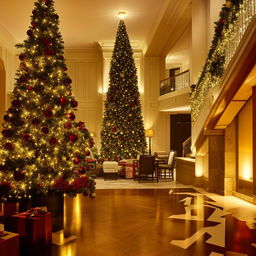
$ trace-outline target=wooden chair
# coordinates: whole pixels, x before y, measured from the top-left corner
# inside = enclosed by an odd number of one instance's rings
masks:
[[[154,156],[148,155],[141,155],[138,164],[138,176],[139,184],[142,179],[147,180],[149,179],[152,180],[156,179],[158,183],[158,176],[156,172],[155,160]]]
[[[159,179],[169,179],[173,180],[173,172],[175,161],[175,159],[177,152],[173,150],[169,152],[168,160],[167,164],[159,162],[157,164],[157,175]]]

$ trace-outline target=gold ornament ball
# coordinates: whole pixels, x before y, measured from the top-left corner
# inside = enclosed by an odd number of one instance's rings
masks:
[[[226,7],[227,8],[231,8],[232,6],[232,2],[230,1],[226,1],[226,5],[225,3]]]

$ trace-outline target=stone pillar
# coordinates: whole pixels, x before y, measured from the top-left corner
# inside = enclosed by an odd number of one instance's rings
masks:
[[[209,192],[212,192],[224,195],[224,182],[225,162],[224,160],[225,156],[225,146],[224,135],[209,135],[209,178],[208,182]]]

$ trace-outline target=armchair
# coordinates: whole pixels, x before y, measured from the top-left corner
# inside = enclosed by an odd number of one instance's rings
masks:
[[[156,179],[158,183],[158,176],[156,172],[155,164],[155,160],[154,156],[148,155],[141,155],[139,160],[138,163],[138,174],[139,184],[142,178],[143,179],[149,179],[153,180]]]

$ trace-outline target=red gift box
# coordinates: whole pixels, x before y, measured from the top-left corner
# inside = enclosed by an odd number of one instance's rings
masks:
[[[9,230],[16,233],[20,234],[21,251],[27,255],[35,255],[36,251],[45,250],[51,247],[52,239],[52,224],[51,213],[49,212],[40,216],[33,216],[32,218],[28,212],[24,212],[12,216],[10,221]]]
[[[3,215],[4,217],[8,217],[12,216],[12,215],[17,213],[17,203],[15,202],[4,202],[3,205]]]
[[[19,256],[19,235],[17,234],[7,232],[7,235],[0,237],[0,255],[3,256]]]

